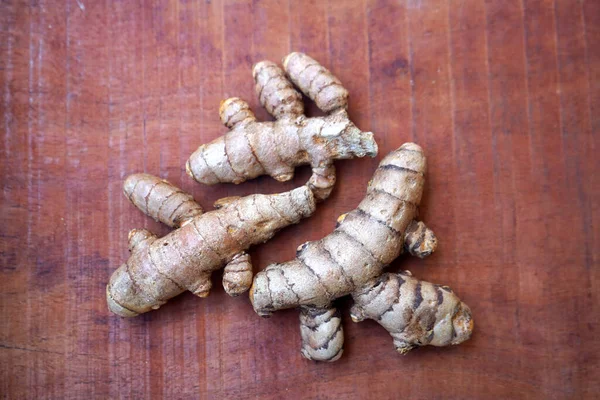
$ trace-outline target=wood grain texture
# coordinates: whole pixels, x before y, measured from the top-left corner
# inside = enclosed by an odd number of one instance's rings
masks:
[[[5,398],[527,398],[594,398],[600,391],[600,323],[600,156],[600,2],[593,0],[516,0],[200,1],[37,0],[0,2],[1,177],[0,302],[0,394]],[[266,177],[240,185],[200,186],[185,176],[184,162],[197,146],[227,132],[218,119],[219,100],[235,95],[248,100],[260,120],[269,118],[255,97],[250,67],[262,58],[277,61],[292,50],[306,51],[333,71],[350,91],[350,116],[359,128],[374,131],[380,148],[379,158],[339,162],[337,188],[313,217],[287,229],[250,253],[257,269],[292,258],[299,243],[320,238],[333,229],[337,215],[356,207],[380,158],[406,141],[417,141],[428,155],[429,173],[421,216],[440,238],[439,252],[426,260],[398,259],[390,269],[409,269],[419,278],[451,286],[472,309],[476,324],[473,339],[460,346],[445,349],[423,348],[401,357],[394,352],[390,336],[374,322],[351,323],[348,300],[340,301],[346,338],[344,357],[334,364],[314,364],[301,358],[297,311],[288,310],[263,320],[254,313],[247,297],[228,298],[215,273],[213,293],[203,300],[186,293],[157,311],[130,320],[108,315],[104,289],[111,273],[127,256],[127,231],[143,227],[162,235],[169,231],[132,208],[120,190],[125,176],[140,171],[160,175],[190,191],[206,209],[219,197],[288,190],[306,181],[309,171],[303,168],[292,182],[278,183]]]

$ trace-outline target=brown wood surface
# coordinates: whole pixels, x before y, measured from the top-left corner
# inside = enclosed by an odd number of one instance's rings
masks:
[[[0,394],[5,398],[298,398],[593,398],[600,393],[600,270],[600,1],[539,0],[275,1],[34,1],[2,1],[0,7],[1,147],[0,338]],[[350,115],[360,128],[374,131],[381,151],[378,158],[338,162],[339,182],[332,197],[311,217],[251,251],[256,268],[292,258],[298,245],[331,232],[338,215],[357,206],[378,159],[408,140],[423,145],[430,164],[422,217],[441,239],[438,253],[424,261],[401,258],[390,267],[410,269],[417,277],[451,286],[473,310],[476,331],[469,342],[453,348],[422,348],[402,357],[394,352],[390,336],[373,321],[353,325],[348,314],[350,300],[341,300],[346,336],[345,356],[335,364],[312,364],[299,355],[298,311],[288,310],[263,320],[253,312],[247,297],[231,298],[222,291],[218,272],[211,297],[200,300],[187,292],[157,311],[129,320],[108,314],[104,289],[111,273],[127,256],[127,231],[143,226],[163,235],[168,230],[139,213],[120,192],[125,175],[142,171],[160,175],[192,192],[205,207],[223,196],[287,190],[306,181],[309,170],[301,170],[293,182],[282,184],[266,177],[240,185],[202,186],[191,181],[184,173],[184,162],[197,146],[226,132],[218,120],[219,100],[235,95],[248,100],[261,120],[269,117],[255,98],[250,66],[263,58],[278,61],[291,50],[305,51],[330,68],[351,91]]]

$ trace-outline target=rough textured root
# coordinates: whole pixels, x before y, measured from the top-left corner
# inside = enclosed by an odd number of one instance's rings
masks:
[[[201,183],[212,184],[223,182],[239,183],[263,175],[269,175],[280,181],[286,181],[293,177],[294,168],[301,165],[311,164],[315,173],[320,174],[319,169],[325,169],[332,165],[333,160],[369,156],[374,157],[378,150],[372,133],[359,131],[343,112],[329,116],[310,118],[300,117],[295,121],[284,119],[273,122],[250,122],[242,126],[237,126],[227,134],[199,147],[190,157],[186,164],[186,170],[189,176]]]
[[[426,160],[420,147],[413,143],[406,143],[383,159],[368,186],[366,196],[356,209],[339,217],[335,231],[318,241],[305,243],[298,248],[296,259],[284,263],[271,265],[256,275],[250,293],[250,298],[256,312],[263,317],[277,310],[300,306],[327,309],[333,300],[349,294],[354,295],[356,303],[352,310],[352,320],[360,321],[366,318],[375,318],[392,334],[399,351],[405,351],[412,346],[428,344],[442,346],[468,340],[472,326],[469,308],[443,287],[434,291],[435,286],[415,279],[409,275],[383,274],[383,268],[400,255],[405,247],[413,255],[424,257],[435,250],[437,243],[434,235],[423,223],[415,221],[423,191]],[[448,337],[448,326],[453,327],[455,335]],[[303,339],[308,334],[303,325]],[[451,313],[446,308],[455,305]],[[433,307],[438,300],[441,307]]]
[[[404,248],[412,255],[421,258],[425,258],[434,252],[437,248],[437,239],[433,231],[426,226],[422,221],[413,221],[406,231],[404,242]]]
[[[343,87],[340,81],[328,70],[306,54],[295,52],[285,57],[283,62],[284,69],[292,82],[308,97],[315,102],[318,107],[325,112],[330,112],[337,109],[346,109],[349,95],[347,90]]]
[[[199,274],[195,278],[195,283],[192,283],[187,289],[195,295],[201,298],[208,297],[212,288],[211,273],[213,271],[208,271]]]
[[[280,68],[269,60],[257,63],[253,70],[257,94],[261,103],[277,120],[273,122],[257,122],[247,103],[238,98],[230,98],[222,103],[220,109],[221,120],[231,131],[207,144],[201,145],[190,157],[186,164],[186,172],[196,181],[207,184],[231,182],[236,184],[266,174],[281,182],[292,179],[296,166],[310,164],[313,169],[313,175],[308,183],[320,201],[330,194],[335,182],[335,173],[332,165],[334,160],[369,156],[374,157],[378,150],[372,132],[363,132],[352,123],[345,109],[347,92],[333,75],[313,60],[294,53],[285,59],[289,65],[288,76],[298,78],[299,86],[330,113],[321,117],[307,118],[303,113],[304,109],[301,96]],[[305,71],[294,72],[296,67],[309,61],[313,64]],[[312,83],[308,86],[304,80],[309,78]]]
[[[329,197],[335,185],[336,177],[335,166],[331,164],[320,167],[315,167],[307,184],[314,194],[317,200],[320,201],[324,200]]]
[[[461,343],[469,339],[472,333],[473,325],[470,309],[448,288],[418,280],[407,273],[394,274],[390,273],[385,273],[370,285],[361,288],[352,295],[355,303],[352,309],[352,319],[356,322],[366,319],[373,319],[385,328],[393,338],[395,347],[400,353],[404,354],[414,347],[427,345],[442,346]]]
[[[301,94],[297,91],[286,77],[284,71],[274,63],[269,61],[263,61],[256,64],[253,69],[253,75],[255,82],[256,93],[262,106],[272,115],[278,119],[285,117],[293,118],[304,114],[304,107]]]
[[[203,213],[203,209],[199,204],[195,202],[192,196],[176,187],[167,181],[152,175],[140,173],[131,175],[124,182],[124,193],[128,198],[137,208],[150,217],[171,227],[178,227],[185,222]]]
[[[219,110],[220,119],[225,126],[231,129],[238,125],[242,125],[256,121],[256,117],[250,108],[248,103],[237,97],[232,97],[221,102]]]
[[[402,251],[405,232],[417,215],[417,210],[424,184],[425,158],[419,146],[407,143],[384,158],[375,172],[364,199],[355,210],[341,216],[333,233],[318,241],[305,243],[299,250],[296,259],[289,262],[275,265],[257,275],[252,288],[254,309],[261,315],[278,309],[291,308],[301,305],[326,306],[334,299],[351,293],[374,279],[382,273],[384,267],[400,255]],[[294,283],[294,290],[299,299],[291,291],[289,286],[279,282],[278,276],[284,274]],[[270,278],[270,286],[264,276]]]
[[[107,287],[107,301],[112,312],[122,316],[132,316],[158,308],[171,298],[187,290],[201,297],[209,294],[211,272],[228,265],[223,281],[229,294],[238,294],[249,286],[251,278],[250,258],[241,253],[252,245],[266,242],[279,230],[312,214],[315,209],[315,199],[310,188],[302,187],[281,194],[265,195],[258,194],[224,202],[222,208],[195,217],[188,223],[159,239],[146,230],[134,230],[130,236],[131,255],[127,262],[114,272]]]
[[[227,294],[231,296],[237,296],[247,291],[251,287],[253,277],[251,260],[249,254],[244,252],[235,256],[225,267],[223,277],[223,286]]]
[[[321,309],[309,307],[300,307],[300,323],[302,343],[301,350],[302,355],[309,360],[334,362],[339,359],[343,352],[343,348],[344,338],[340,312],[335,308],[329,308]]]

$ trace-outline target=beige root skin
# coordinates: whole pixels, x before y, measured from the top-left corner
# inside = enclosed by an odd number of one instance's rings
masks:
[[[139,209],[144,213],[154,219],[174,228],[178,228],[184,222],[202,214],[203,210],[201,206],[195,202],[192,196],[174,186],[167,181],[148,174],[135,174],[129,176],[124,183],[123,191],[127,198]]]
[[[301,350],[302,355],[309,360],[331,362],[338,360],[342,356],[343,350],[344,338],[340,312],[334,308],[321,309],[309,307],[300,307],[300,319],[301,337],[302,341]]]
[[[355,303],[350,311],[353,322],[359,322],[365,319],[373,319],[385,328],[393,338],[394,345],[399,353],[405,354],[415,347],[428,345],[439,346],[444,346],[461,343],[470,337],[473,327],[470,309],[447,287],[433,284],[413,278],[408,270],[398,274],[388,273],[383,274],[373,283],[352,294]]]
[[[404,250],[413,256],[424,258],[432,254],[437,248],[437,239],[433,231],[426,226],[422,221],[413,221],[407,229],[404,239]]]
[[[114,272],[107,287],[107,301],[111,311],[121,316],[130,317],[158,308],[171,298],[187,290],[201,297],[208,296],[211,286],[211,272],[224,267],[223,284],[227,293],[233,296],[241,294],[250,287],[252,279],[252,268],[250,258],[244,251],[253,245],[267,241],[279,230],[312,214],[315,209],[315,199],[311,190],[305,186],[281,194],[263,195],[221,199],[218,203],[219,209],[201,214],[198,204],[190,202],[191,197],[167,182],[151,175],[139,174],[128,177],[125,192],[135,205],[142,211],[166,223],[181,226],[162,238],[158,238],[147,230],[132,230],[129,236],[130,258]],[[181,200],[179,205],[171,204],[174,198]],[[194,215],[185,221],[183,217],[190,215]]]
[[[334,160],[368,156],[374,157],[377,153],[377,146],[371,132],[363,132],[354,125],[346,112],[348,93],[335,76],[311,58],[301,53],[292,53],[284,59],[285,72],[277,65],[269,61],[258,62],[253,69],[257,95],[261,103],[277,121],[258,122],[246,102],[238,98],[230,98],[221,103],[219,112],[222,122],[231,130],[227,134],[199,147],[186,162],[186,171],[196,181],[207,184],[226,182],[240,183],[261,175],[269,175],[280,182],[292,179],[296,166],[310,164],[314,172],[308,183],[319,201],[329,196],[335,183]],[[290,80],[329,115],[321,117],[306,118],[301,94],[295,89]]]
[[[285,57],[283,61],[283,66],[288,76],[295,85],[302,90],[305,95],[315,102],[318,108],[327,113],[340,109],[346,109],[348,101],[349,94],[340,81],[331,72],[307,55],[299,52],[294,52]]]
[[[245,253],[240,253],[231,261],[225,266],[223,277],[223,286],[227,294],[233,297],[238,296],[246,291],[251,287],[253,275],[251,260],[249,254]]]
[[[404,251],[419,257],[427,256],[436,249],[437,241],[433,232],[416,219],[423,189],[426,160],[420,147],[412,143],[407,143],[383,159],[369,184],[366,196],[356,209],[340,217],[334,232],[318,241],[305,243],[299,247],[295,259],[285,263],[271,265],[255,276],[250,296],[255,312],[264,317],[277,310],[301,306],[333,311],[332,302],[341,296],[352,295],[356,303],[353,314],[357,320],[373,317],[391,333],[398,348],[405,352],[414,346],[429,344],[436,345],[456,344],[469,338],[472,325],[468,308],[453,295],[431,291],[434,285],[406,278],[401,290],[393,292],[394,283],[401,280],[394,274],[383,274],[383,269]],[[311,330],[321,337],[336,334],[331,327],[323,326]],[[456,336],[448,341],[447,326],[454,326]],[[387,280],[385,295],[373,297]],[[420,329],[422,324],[435,327],[429,330]],[[303,347],[308,343],[303,332]],[[311,355],[311,351],[302,351],[306,355]],[[415,319],[406,318],[410,313]],[[386,318],[378,320],[382,314]]]

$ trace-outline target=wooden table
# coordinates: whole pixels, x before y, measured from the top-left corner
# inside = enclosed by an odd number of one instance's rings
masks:
[[[591,398],[599,394],[600,189],[600,2],[594,0],[312,1],[46,1],[4,1],[0,7],[2,119],[1,169],[0,328],[0,393],[6,398],[404,398]],[[251,251],[256,268],[292,258],[298,245],[330,233],[339,214],[356,207],[380,158],[406,141],[416,141],[424,147],[429,161],[428,183],[420,214],[441,239],[438,253],[424,261],[401,257],[390,269],[410,269],[417,277],[451,286],[473,310],[476,330],[470,342],[451,348],[422,348],[402,357],[394,352],[390,336],[373,321],[353,325],[348,314],[350,300],[340,300],[346,334],[345,356],[334,364],[309,363],[299,355],[298,313],[292,309],[262,320],[254,313],[247,297],[230,298],[222,291],[218,272],[210,298],[200,300],[187,292],[157,311],[129,320],[108,314],[104,288],[113,270],[127,257],[127,232],[141,226],[164,235],[168,230],[139,213],[121,193],[121,184],[129,173],[144,171],[160,175],[190,191],[207,207],[222,196],[284,191],[304,183],[310,172],[302,168],[292,182],[278,183],[266,177],[241,185],[201,186],[185,176],[184,163],[195,147],[225,133],[217,114],[220,100],[235,95],[248,100],[260,119],[269,118],[256,99],[250,70],[261,59],[279,60],[293,49],[307,52],[333,70],[351,92],[350,116],[360,128],[375,131],[380,150],[378,158],[338,162],[339,182],[332,197],[311,217]]]

